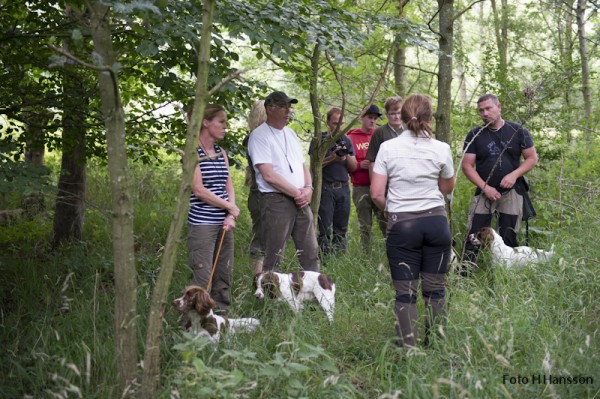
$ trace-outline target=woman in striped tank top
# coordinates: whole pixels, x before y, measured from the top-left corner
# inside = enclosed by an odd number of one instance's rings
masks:
[[[240,210],[235,203],[235,195],[226,152],[215,143],[224,138],[227,127],[227,117],[224,108],[215,104],[208,104],[205,110],[199,137],[198,157],[200,161],[194,172],[193,184],[188,215],[188,263],[193,272],[191,284],[207,287],[216,255],[223,235],[223,242],[212,280],[210,294],[216,302],[221,313],[226,313],[230,303],[230,288],[233,272],[234,229],[236,220]]]

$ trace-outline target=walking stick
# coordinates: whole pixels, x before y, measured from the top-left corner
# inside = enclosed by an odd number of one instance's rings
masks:
[[[211,272],[209,280],[207,286],[207,291],[210,292],[211,285],[214,274],[216,268],[224,238],[227,231],[225,230],[225,226],[223,226],[223,231],[217,251],[214,262]]]

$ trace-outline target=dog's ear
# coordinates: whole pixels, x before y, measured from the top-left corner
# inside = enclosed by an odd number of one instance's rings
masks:
[[[488,227],[483,227],[477,232],[476,236],[479,241],[480,241],[480,245],[485,248],[487,248],[491,247],[492,243],[494,240],[494,231],[492,228]]]
[[[198,289],[194,290],[194,307],[198,314],[203,316],[209,314],[210,310],[216,307],[216,304],[207,291],[203,288],[198,287]]]
[[[210,309],[213,309],[217,307],[217,305],[214,299],[206,292],[208,299],[207,298],[207,303]]]
[[[264,274],[263,272],[263,277],[261,282],[263,286],[267,284],[274,284],[279,285],[279,280],[278,276],[275,273],[271,272],[265,272]]]
[[[181,298],[185,309],[188,310],[194,307],[194,286],[190,286],[186,287],[183,294]]]
[[[275,273],[271,272],[265,272],[262,276],[261,283],[260,281],[261,287],[267,296],[272,299],[276,298],[281,296],[280,289],[280,284],[279,277]]]
[[[475,235],[475,239],[477,243],[478,241],[478,246],[482,247],[486,247],[486,244],[485,233],[483,229],[480,229]]]
[[[198,314],[204,316],[208,313],[210,309],[207,306],[205,302],[206,301],[205,296],[202,291],[199,291],[199,290],[194,292],[193,299],[194,297],[193,305],[194,303],[194,308]]]

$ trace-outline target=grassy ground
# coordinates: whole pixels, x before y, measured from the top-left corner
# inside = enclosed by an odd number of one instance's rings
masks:
[[[594,238],[600,235],[597,188],[599,172],[593,152],[574,169],[568,160],[536,169],[534,198],[540,215],[532,224],[531,245],[548,249],[553,242],[560,257],[546,264],[519,270],[497,269],[487,262],[470,278],[450,275],[448,320],[429,347],[405,350],[395,347],[393,299],[383,240],[377,235],[370,254],[359,250],[356,220],[353,214],[348,254],[325,259],[323,270],[335,279],[338,292],[335,322],[331,327],[316,304],[297,317],[284,304],[258,302],[252,297],[250,264],[247,252],[250,236],[248,212],[241,214],[236,231],[236,254],[233,314],[261,319],[261,328],[255,333],[226,338],[216,348],[187,336],[178,328],[177,315],[171,308],[165,313],[160,397],[201,398],[429,398],[433,397],[594,398],[600,393],[599,313],[600,277],[598,271],[600,250]],[[0,236],[1,307],[0,320],[0,398],[34,397],[105,398],[121,396],[115,389],[112,336],[113,291],[109,216],[110,197],[106,173],[101,167],[90,168],[84,242],[50,252],[47,245],[52,219],[50,214],[2,228]],[[178,163],[169,167],[135,168],[136,242],[139,283],[139,333],[141,354],[147,308],[167,231],[177,183]],[[461,176],[452,208],[453,228],[460,242],[472,189]],[[177,296],[190,278],[182,246],[169,297]],[[243,205],[246,195],[241,173],[235,172],[239,205]],[[290,245],[285,268],[298,268]],[[564,169],[570,174],[560,181]]]

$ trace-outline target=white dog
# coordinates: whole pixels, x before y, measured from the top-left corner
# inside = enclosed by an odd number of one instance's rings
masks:
[[[501,236],[495,230],[490,227],[483,227],[475,234],[471,234],[469,238],[474,245],[481,246],[482,249],[490,249],[492,260],[496,263],[501,263],[507,267],[524,266],[531,263],[539,263],[546,262],[554,256],[554,246],[548,251],[533,248],[526,246],[510,247],[505,244]]]
[[[251,332],[257,329],[260,323],[258,319],[252,318],[227,318],[216,314],[212,311],[217,305],[205,288],[192,285],[185,289],[183,295],[172,302],[174,307],[189,318],[189,322],[187,326],[188,331],[195,335],[208,337],[214,343],[219,341],[221,333],[227,330],[229,334],[233,334],[238,331]]]
[[[287,302],[295,311],[300,312],[303,310],[303,301],[309,299],[316,299],[325,312],[330,323],[333,323],[333,316],[335,308],[335,283],[327,275],[311,271],[296,272],[287,274],[269,271],[256,274],[254,281],[256,289],[254,296],[259,299],[263,299],[266,296]]]

